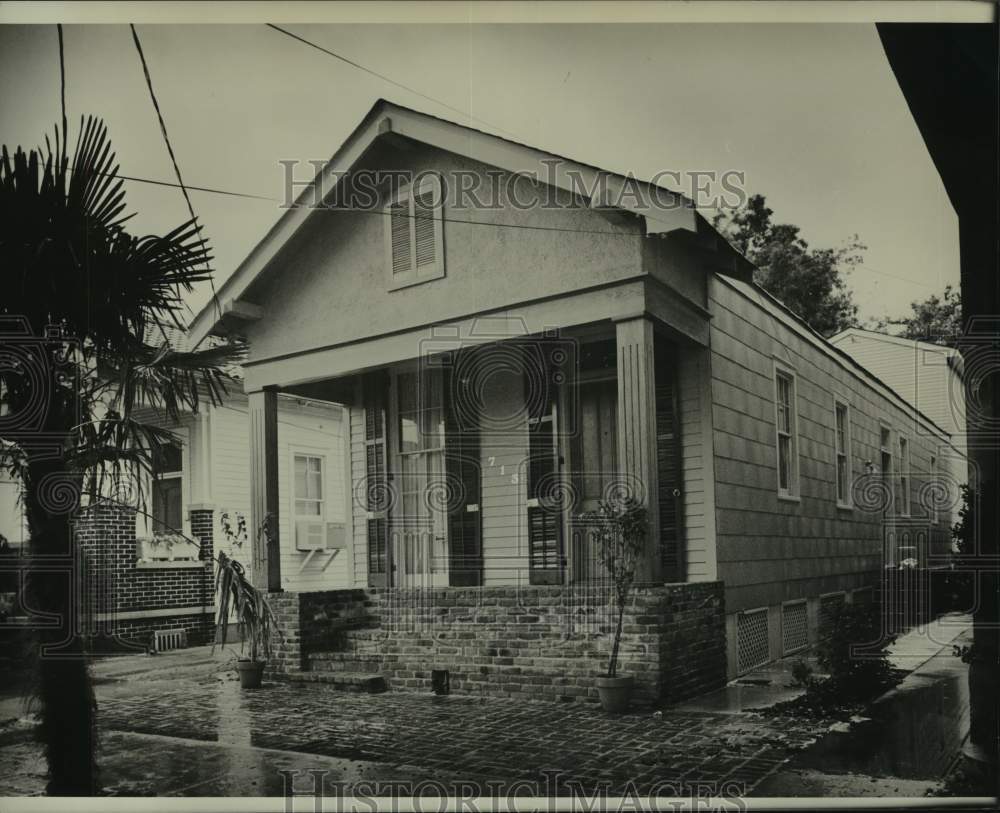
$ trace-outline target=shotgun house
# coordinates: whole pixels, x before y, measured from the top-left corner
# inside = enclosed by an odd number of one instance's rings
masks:
[[[273,529],[254,538],[253,579],[268,590],[287,630],[274,670],[292,677],[406,687],[429,686],[570,698],[594,696],[593,678],[607,658],[609,586],[587,518],[603,499],[631,495],[648,506],[649,528],[624,629],[622,664],[647,700],[686,697],[817,639],[821,603],[875,586],[884,563],[883,512],[856,505],[856,480],[877,452],[880,426],[909,437],[911,463],[926,477],[929,448],[950,443],[947,435],[752,284],[752,267],[677,193],[380,100],[229,279],[192,324],[192,340],[237,331],[251,344],[244,370],[249,407],[251,527]],[[350,590],[289,590],[280,479],[278,401],[281,394],[340,403],[349,447],[344,507],[353,567]]]

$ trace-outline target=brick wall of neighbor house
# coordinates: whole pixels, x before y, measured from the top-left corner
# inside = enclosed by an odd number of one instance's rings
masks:
[[[430,690],[432,669],[447,669],[454,692],[552,699],[597,699],[594,678],[606,669],[613,619],[609,613],[607,589],[553,586],[473,588],[352,590],[270,596],[284,634],[271,669],[275,676],[308,668],[312,652],[335,651],[364,670],[383,675],[391,689]],[[721,582],[698,582],[637,590],[625,613],[619,670],[635,677],[637,702],[677,701],[718,687],[725,683],[725,656],[723,588]]]
[[[111,633],[120,638],[143,643],[148,643],[154,630],[183,629],[187,631],[189,644],[210,642],[214,623],[214,608],[212,562],[213,552],[213,511],[209,510],[191,510],[192,533],[201,541],[201,563],[197,566],[143,568],[137,565],[135,513],[126,507],[102,503],[84,508],[75,522],[75,529],[87,576],[86,598],[93,615],[94,632]]]
[[[943,460],[952,450],[948,439],[886,390],[865,377],[849,362],[824,351],[818,338],[803,331],[792,318],[746,283],[715,277],[710,288],[715,485],[719,578],[725,582],[730,676],[736,674],[738,612],[767,608],[767,641],[769,660],[785,654],[782,626],[796,624],[785,603],[806,600],[810,642],[815,642],[822,607],[869,585],[877,586],[886,560],[882,545],[895,533],[927,536],[927,550],[941,565],[950,545],[948,512],[942,510],[936,522],[921,500],[930,471],[930,456]],[[848,402],[850,409],[849,481],[864,477],[866,460],[879,464],[880,421],[890,426],[894,466],[898,466],[900,432],[908,437],[910,454],[910,517],[883,517],[883,510],[864,506],[856,489],[854,508],[838,508],[836,497],[834,422],[835,397]],[[799,496],[795,501],[778,497],[774,370],[776,360],[794,371],[799,465]],[[956,498],[958,484],[946,483]]]

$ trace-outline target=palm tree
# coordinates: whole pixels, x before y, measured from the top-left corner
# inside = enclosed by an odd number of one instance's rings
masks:
[[[170,432],[141,421],[136,407],[152,405],[174,420],[206,399],[218,402],[228,378],[223,366],[241,359],[244,348],[239,342],[227,342],[202,350],[180,352],[166,340],[166,326],[182,327],[183,294],[210,277],[210,252],[195,221],[186,222],[166,234],[137,237],[127,231],[123,185],[104,124],[91,116],[82,121],[72,160],[68,157],[66,123],[43,148],[0,152],[0,412],[0,467],[22,480],[31,555],[26,594],[31,611],[59,619],[57,625],[37,630],[37,698],[49,772],[49,794],[92,795],[100,790],[95,760],[96,704],[76,615],[81,611],[67,576],[40,564],[76,556],[71,521],[83,493],[96,493],[151,466],[162,442],[173,439]]]

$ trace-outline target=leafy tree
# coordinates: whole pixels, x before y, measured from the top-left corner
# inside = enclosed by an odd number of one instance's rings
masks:
[[[910,315],[899,318],[885,317],[874,322],[872,329],[882,332],[889,332],[891,326],[902,326],[901,332],[894,334],[904,338],[923,341],[952,347],[962,334],[962,314],[960,294],[950,285],[946,285],[942,296],[932,295],[925,300],[912,302]]]
[[[587,520],[592,523],[598,545],[598,556],[613,584],[616,619],[607,673],[607,677],[616,678],[623,625],[624,611],[635,582],[637,569],[648,531],[648,520],[646,508],[633,497],[602,500],[597,511],[588,515]]]
[[[800,229],[796,225],[775,223],[772,218],[773,210],[769,208],[763,195],[753,195],[739,209],[718,213],[713,220],[715,227],[756,266],[754,281],[778,299],[821,335],[828,336],[858,324],[857,307],[843,277],[844,272],[860,263],[866,246],[860,243],[856,235],[841,248],[813,248],[799,235]]]
[[[162,442],[176,440],[169,431],[141,421],[137,407],[152,406],[174,420],[206,398],[218,402],[228,378],[222,367],[241,359],[243,348],[235,342],[187,352],[146,337],[168,335],[167,326],[181,327],[182,294],[210,276],[208,248],[195,221],[185,223],[163,235],[136,236],[126,231],[125,195],[104,123],[90,117],[82,123],[72,161],[67,152],[66,124],[44,148],[0,152],[0,331],[0,466],[22,482],[32,562],[48,557],[65,560],[76,553],[71,521],[85,490],[93,494],[151,467]],[[100,790],[94,757],[96,704],[76,615],[81,610],[66,576],[40,569],[29,572],[27,590],[32,609],[59,619],[58,625],[37,630],[37,697],[49,771],[49,794],[92,795]]]

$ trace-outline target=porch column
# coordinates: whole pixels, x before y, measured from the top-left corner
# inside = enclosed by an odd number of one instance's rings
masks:
[[[618,466],[627,490],[639,496],[647,508],[649,521],[645,556],[638,568],[637,583],[657,583],[662,581],[659,550],[658,476],[656,452],[656,419],[654,359],[654,334],[652,321],[643,316],[616,322],[618,411]]]
[[[278,533],[278,455],[277,392],[269,389],[249,393],[250,463],[251,516],[250,529],[252,552],[252,582],[256,587],[273,592],[281,592],[280,553]]]

